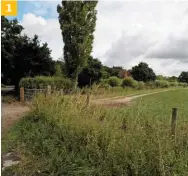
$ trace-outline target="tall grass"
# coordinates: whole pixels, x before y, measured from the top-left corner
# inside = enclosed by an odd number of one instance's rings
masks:
[[[156,95],[154,100],[150,97],[138,100],[134,106],[129,108],[109,109],[98,106],[88,105],[85,97],[79,94],[75,96],[63,95],[56,95],[46,98],[41,95],[36,98],[33,105],[31,113],[21,121],[17,125],[10,134],[8,146],[17,145],[21,150],[25,149],[28,156],[35,156],[34,162],[38,163],[41,175],[71,175],[80,176],[84,175],[107,176],[128,176],[132,175],[139,176],[158,176],[162,175],[169,176],[173,175],[184,176],[188,174],[188,165],[187,161],[188,153],[188,129],[185,124],[186,121],[181,120],[178,125],[177,138],[175,141],[170,135],[170,108],[164,107],[166,102],[158,102],[156,105],[157,99],[160,101],[164,95],[166,95],[169,103],[176,100],[175,92],[171,92],[171,95],[163,93],[163,95]],[[187,90],[176,92],[181,98],[182,107],[187,106],[185,96]],[[19,170],[23,176],[33,173],[32,167],[25,170]],[[187,114],[180,114],[185,118]]]

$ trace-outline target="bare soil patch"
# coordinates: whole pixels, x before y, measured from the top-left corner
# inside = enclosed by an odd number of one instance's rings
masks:
[[[12,103],[6,104],[2,103],[2,107],[1,108],[2,112],[1,117],[1,123],[2,125],[1,130],[2,130],[1,132],[2,138],[7,131],[8,133],[8,131],[10,128],[14,123],[16,121],[20,118],[27,112],[29,111],[29,107],[25,105],[21,104],[18,102],[14,102]]]
[[[94,104],[99,105],[101,105],[107,107],[117,107],[130,106],[132,104],[132,100],[137,99],[135,98],[143,97],[145,96],[154,94],[164,92],[169,91],[171,90],[165,90],[163,91],[155,92],[143,94],[137,95],[131,95],[124,97],[126,96],[120,96],[109,98],[99,99],[90,101]]]

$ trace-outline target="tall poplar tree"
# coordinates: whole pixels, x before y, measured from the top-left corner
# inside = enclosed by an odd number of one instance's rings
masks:
[[[74,89],[76,89],[78,80],[78,74],[82,71],[83,67],[87,64],[87,60],[89,57],[92,50],[93,39],[94,39],[93,33],[95,30],[96,21],[96,17],[97,11],[95,10],[96,4],[97,6],[97,1],[62,1],[61,5],[57,5],[57,11],[59,14],[59,21],[63,39],[64,45],[64,59],[66,67],[67,75],[73,80],[74,84]]]

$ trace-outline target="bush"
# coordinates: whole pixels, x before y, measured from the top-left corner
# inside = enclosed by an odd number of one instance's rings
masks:
[[[188,85],[187,83],[178,82],[178,86],[185,87],[187,87]]]
[[[122,83],[122,87],[125,87],[123,88],[128,87],[136,88],[138,86],[138,82],[132,78],[130,76],[129,78],[125,78]]]
[[[137,88],[140,90],[145,88],[145,83],[143,81],[139,81],[138,84]]]
[[[119,77],[112,76],[114,77],[110,77],[108,81],[108,84],[112,87],[116,87],[120,85],[121,85],[121,79],[117,78]]]
[[[169,85],[174,87],[177,86],[178,86],[178,82],[169,82]]]
[[[164,80],[157,80],[155,81],[156,87],[164,88],[168,88],[169,86],[169,82]]]
[[[102,82],[99,84],[99,88],[103,88],[107,90],[111,87],[110,86],[108,83]]]
[[[146,81],[145,85],[147,88],[151,88],[152,89],[156,88],[156,86],[155,82],[151,81],[147,82]]]
[[[184,83],[184,86],[182,87],[188,87],[188,83]]]
[[[101,79],[100,82],[102,84],[108,84],[109,80],[110,79]]]
[[[71,80],[65,78],[57,77],[48,77],[42,76],[38,76],[34,78],[27,77],[29,78],[22,78],[20,81],[19,85],[20,87],[29,88],[43,88],[48,86],[49,85],[53,87],[51,88],[58,89],[64,89],[66,91],[70,90],[72,88],[72,84]]]

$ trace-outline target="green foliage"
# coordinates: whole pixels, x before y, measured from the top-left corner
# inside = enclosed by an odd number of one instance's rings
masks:
[[[114,77],[110,77],[108,81],[108,84],[112,87],[120,86],[121,84],[121,79],[118,78],[118,77],[112,76]]]
[[[103,88],[107,90],[110,88],[109,81],[108,79],[102,79],[101,81],[100,79],[99,88]]]
[[[123,67],[119,66],[113,66],[113,67],[109,69],[111,77],[112,76],[114,76],[119,77],[119,73],[124,70]]]
[[[167,88],[171,86],[171,87],[175,87],[178,86],[178,82],[174,81],[160,80],[156,80],[155,82],[155,86],[159,88]]]
[[[188,85],[188,83],[180,82],[179,81],[178,86],[185,87],[187,87]]]
[[[179,79],[175,76],[170,76],[172,77],[168,77],[167,80],[170,82],[177,82],[178,80]]]
[[[62,69],[60,64],[56,63],[55,66],[55,72],[54,76],[59,77],[63,77]]]
[[[25,35],[21,35],[23,28],[18,22],[15,18],[15,20],[8,20],[4,17],[1,18],[2,26],[2,78],[2,82],[3,82],[8,85],[7,80],[10,80],[8,84],[13,84],[17,89],[20,79],[23,77],[29,76],[44,75],[48,76],[53,74],[54,72],[54,62],[50,56],[51,52],[49,48],[48,47],[47,43],[41,44],[38,38],[39,37],[35,35],[33,38],[30,38]]]
[[[188,72],[182,72],[178,78],[178,81],[181,82],[188,83]]]
[[[108,72],[103,68],[105,67],[102,67],[101,74],[101,78],[104,79],[108,79],[110,76],[109,72]]]
[[[138,84],[137,88],[140,90],[145,88],[145,83],[143,81],[139,81]]]
[[[178,86],[178,82],[173,81],[175,82],[170,81],[169,84],[171,86],[175,86],[173,87]]]
[[[167,77],[166,77],[162,75],[157,75],[156,78],[158,80],[167,80]]]
[[[187,116],[188,110],[187,98],[188,94],[187,90],[177,90],[144,97],[136,100],[132,107],[126,108],[106,108],[91,106],[86,107],[86,97],[81,95],[72,96],[53,96],[49,98],[45,98],[40,95],[33,104],[33,111],[26,117],[22,118],[20,122],[11,130],[6,145],[8,148],[13,147],[25,154],[21,163],[17,166],[13,168],[17,175],[26,175],[24,176],[36,175],[36,170],[40,171],[39,175],[50,175],[79,176],[98,175],[96,176],[127,175],[151,176],[172,175],[185,176],[188,172],[187,163],[188,149],[188,129],[186,124],[188,121]],[[171,107],[178,107],[181,118],[178,119],[176,142],[170,135],[170,127],[169,120],[171,113]],[[127,128],[122,126],[123,121]]]
[[[79,75],[78,78],[78,86],[81,87],[86,86],[90,85],[89,86],[95,83],[98,83],[102,76],[102,64],[98,59],[94,59],[94,58],[90,56],[88,59],[88,63],[86,67],[85,66]]]
[[[122,82],[122,87],[125,87],[123,88],[128,87],[136,88],[138,86],[138,82],[133,79],[132,77],[127,77],[129,78],[125,78]]]
[[[123,67],[119,66],[107,67],[109,66],[103,66],[103,71],[106,72],[107,76],[108,77],[102,77],[104,78],[108,78],[114,76],[119,77],[119,73],[124,70]]]
[[[93,39],[94,39],[93,33],[95,29],[96,21],[96,17],[97,11],[95,10],[96,4],[97,6],[97,1],[62,1],[61,6],[59,4],[57,7],[57,11],[59,15],[59,21],[64,43],[64,55],[65,63],[68,75],[73,79],[74,83],[74,88],[76,88],[77,84],[78,74],[82,71],[83,67],[87,64],[87,60],[89,57],[92,50]]]
[[[150,81],[145,83],[146,87],[152,89],[156,88],[156,85],[154,81]]]
[[[170,86],[168,81],[162,80],[157,80],[155,81],[156,87],[164,88],[168,88]]]
[[[156,78],[156,76],[154,72],[151,68],[149,68],[148,64],[142,62],[138,64],[138,66],[133,67],[131,71],[131,74],[134,79],[138,81],[145,81],[143,82],[154,81]]]
[[[47,85],[51,85],[53,89],[54,88],[59,89],[64,89],[66,91],[71,90],[72,86],[72,82],[68,79],[60,77],[48,77],[42,76],[38,76],[34,78],[22,78],[20,81],[19,85],[20,87],[31,88],[43,88],[49,86]]]

